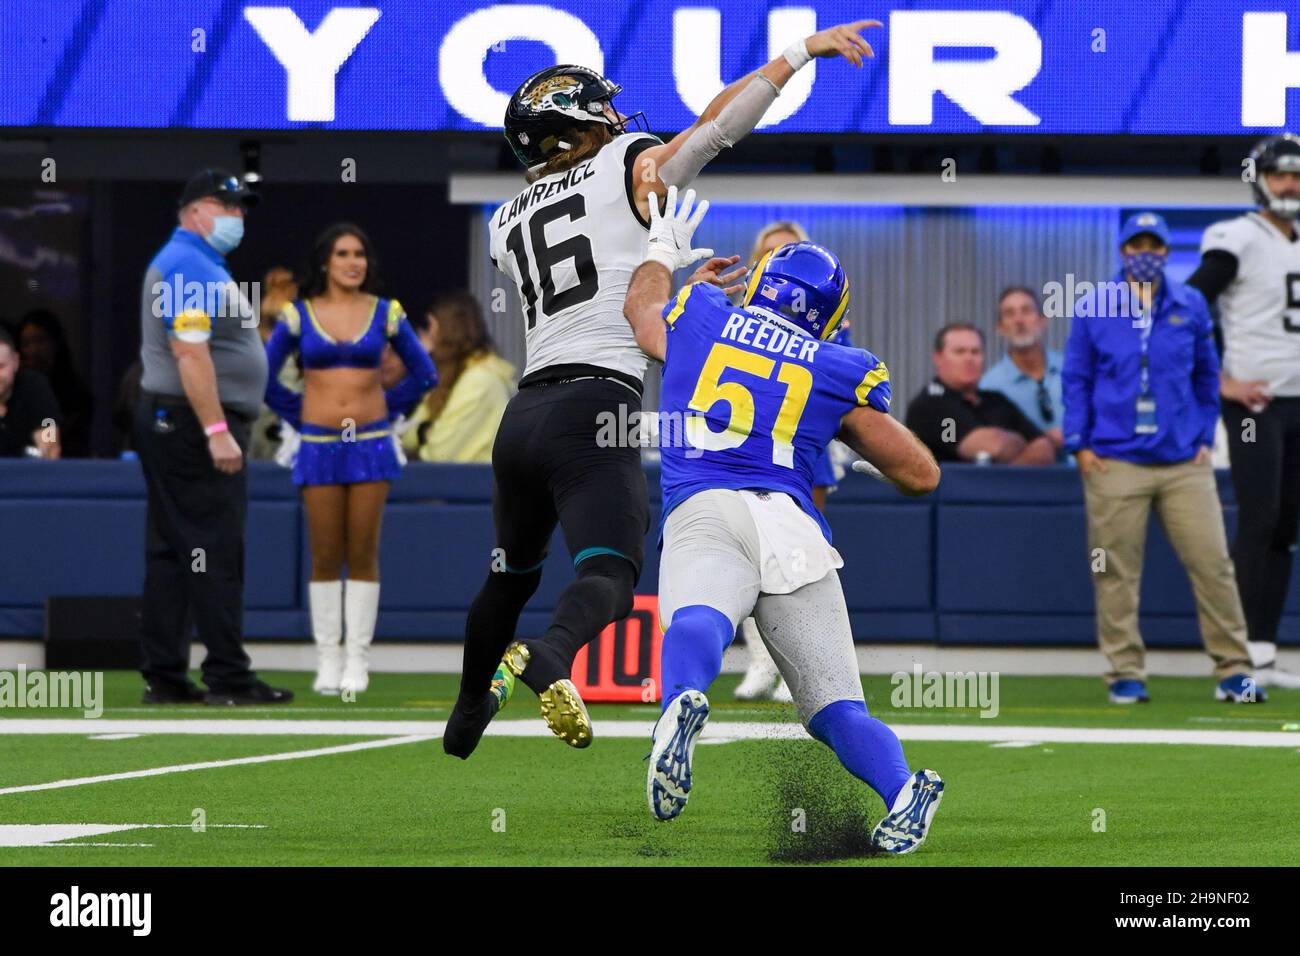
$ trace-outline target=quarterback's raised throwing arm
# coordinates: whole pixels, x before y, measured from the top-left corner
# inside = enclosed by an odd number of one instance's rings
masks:
[[[648,217],[648,196],[653,192],[663,197],[668,186],[685,186],[691,183],[705,166],[724,148],[733,146],[752,131],[794,73],[813,59],[842,56],[860,69],[864,58],[874,57],[873,49],[860,35],[861,31],[882,25],[879,21],[863,20],[828,28],[799,41],[761,68],[731,83],[716,96],[692,125],[664,144],[646,149],[638,156],[633,172],[637,209],[644,222]]]

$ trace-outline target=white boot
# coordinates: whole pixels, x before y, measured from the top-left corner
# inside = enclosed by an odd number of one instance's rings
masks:
[[[368,687],[369,648],[373,639],[378,609],[380,585],[378,581],[364,581],[348,579],[344,599],[346,660],[340,685],[341,691],[364,692]]]
[[[750,656],[750,662],[744,677],[735,690],[735,699],[744,701],[772,699],[780,674],[776,664],[767,649],[759,634],[756,623],[752,617],[743,621],[742,630]]]
[[[339,693],[343,664],[343,649],[341,645],[343,626],[343,581],[309,581],[309,598],[312,632],[317,649],[317,672],[313,687],[314,691],[321,694],[332,695]]]

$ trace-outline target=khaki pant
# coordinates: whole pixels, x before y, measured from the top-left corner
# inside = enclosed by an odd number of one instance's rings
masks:
[[[1166,534],[1188,574],[1194,592],[1202,641],[1213,661],[1216,680],[1251,670],[1246,643],[1246,630],[1211,464],[1140,465],[1106,458],[1107,472],[1094,471],[1083,479],[1087,514],[1089,554],[1095,591],[1097,632],[1100,649],[1111,665],[1106,680],[1130,679],[1145,680],[1145,649],[1138,627],[1139,593],[1149,513],[1153,505]]]

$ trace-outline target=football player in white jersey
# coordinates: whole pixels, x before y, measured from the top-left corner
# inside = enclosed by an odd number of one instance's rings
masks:
[[[1209,227],[1202,238],[1200,266],[1189,280],[1218,311],[1223,344],[1221,387],[1223,420],[1228,434],[1231,470],[1238,507],[1238,525],[1232,553],[1257,681],[1264,686],[1300,688],[1300,676],[1276,665],[1277,633],[1290,582],[1300,520],[1300,235],[1295,224],[1300,211],[1300,137],[1289,133],[1264,139],[1250,154],[1254,172],[1252,191],[1259,209]]]
[[[573,747],[586,747],[592,739],[590,720],[570,677],[574,656],[608,624],[629,614],[649,524],[646,485],[638,448],[632,441],[607,441],[610,422],[627,422],[640,413],[645,359],[622,313],[630,275],[644,258],[651,194],[690,183],[708,161],[751,131],[794,73],[815,58],[843,57],[858,67],[873,53],[859,32],[879,22],[861,21],[816,32],[720,92],[692,126],[667,142],[627,127],[640,118],[621,115],[612,104],[621,87],[584,66],[549,67],[528,78],[510,98],[505,118],[505,136],[527,171],[527,187],[493,213],[490,228],[492,260],[517,286],[526,321],[527,365],[517,393],[504,412],[493,451],[495,547],[488,576],[468,613],[460,693],[443,737],[445,752],[466,759],[519,678],[536,693],[551,731]],[[551,624],[541,637],[514,640],[519,614],[538,586],[549,543],[558,522],[577,575],[557,598]],[[710,282],[735,281],[714,271]]]

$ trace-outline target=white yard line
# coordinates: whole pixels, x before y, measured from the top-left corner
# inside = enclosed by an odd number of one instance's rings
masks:
[[[157,776],[208,769],[302,759],[381,748],[404,744],[424,742],[437,738],[427,735],[412,735],[283,753],[193,763],[86,777],[73,778],[45,783],[0,788],[0,795],[45,791],[106,782]]]
[[[0,824],[0,847],[66,846],[151,847],[150,843],[115,843],[105,842],[65,843],[60,841],[77,839],[87,836],[103,836],[108,834],[141,829],[193,829],[193,824],[79,824]],[[267,825],[255,824],[205,824],[204,829],[265,829]]]
[[[0,788],[0,796],[57,789],[200,770],[286,761],[354,752],[434,740],[441,736],[446,722],[406,721],[353,721],[209,719],[170,720],[78,719],[0,719],[0,736],[84,734],[90,729],[110,733],[201,735],[374,736],[380,739],[282,753],[200,762]],[[1127,729],[977,725],[897,725],[891,725],[902,741],[978,742],[1008,747],[1025,747],[1053,743],[1098,744],[1165,744],[1294,748],[1300,736],[1285,732],[1160,729]],[[798,723],[715,721],[707,726],[701,741],[722,743],[754,739],[810,739]],[[489,728],[488,735],[506,737],[549,738],[551,733],[540,720],[496,720]],[[596,724],[596,737],[631,739],[648,738],[650,723],[637,721],[607,721]]]
[[[117,733],[198,735],[369,736],[435,738],[441,736],[446,721],[400,721],[217,719],[55,719],[0,719],[0,735],[91,734]],[[1011,726],[977,720],[970,724],[953,725],[889,724],[902,740],[999,743],[1008,742],[1107,744],[1168,744],[1258,747],[1296,747],[1300,742],[1300,732],[1147,728],[1085,728],[1065,726]],[[800,739],[808,736],[800,724],[792,722],[749,722],[716,720],[709,723],[704,735],[746,739]],[[488,727],[488,736],[531,737],[547,738],[551,734],[540,719],[531,719],[496,720]],[[606,720],[595,723],[595,738],[649,738],[651,721]],[[370,746],[351,744],[343,747]]]

